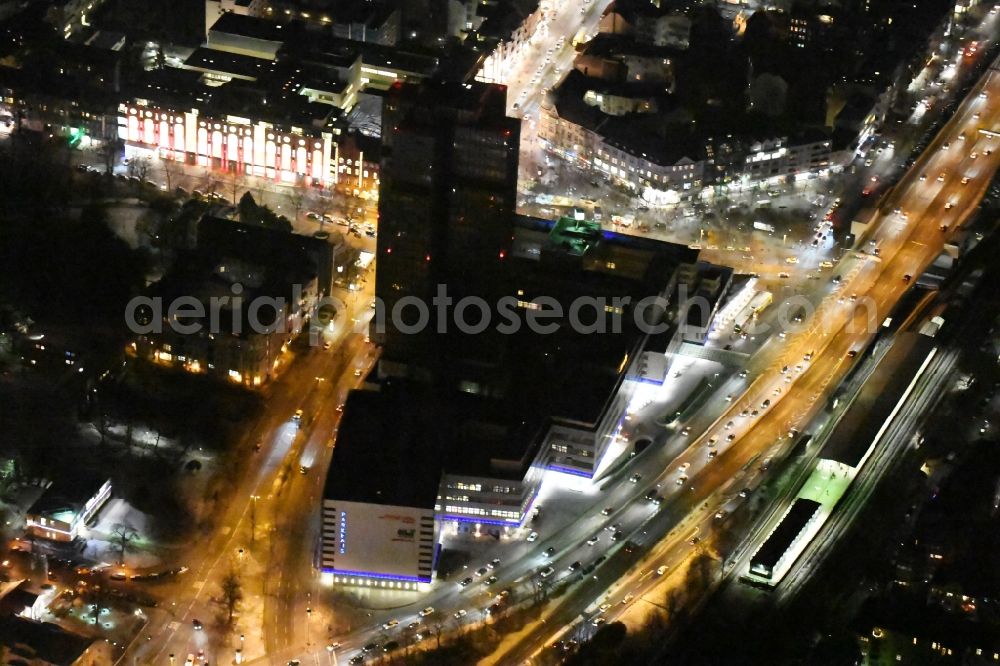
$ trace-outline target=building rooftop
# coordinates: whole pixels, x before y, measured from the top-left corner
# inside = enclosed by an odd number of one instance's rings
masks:
[[[184,68],[202,72],[215,72],[232,76],[256,80],[273,74],[275,69],[275,61],[256,57],[200,47],[193,51],[184,63]]]
[[[822,504],[810,499],[798,498],[773,531],[751,559],[750,568],[761,567],[769,571],[775,567],[781,557],[789,548],[799,534]]]
[[[856,468],[874,442],[876,436],[905,392],[935,344],[932,338],[916,333],[906,332],[898,334],[896,341],[880,362],[857,396],[850,408],[838,423],[820,454],[821,458],[833,460]]]
[[[64,479],[51,485],[28,509],[28,513],[39,515],[47,515],[55,517],[59,514],[67,514],[63,516],[69,521],[84,504],[96,495],[101,488],[108,480],[107,474],[93,473],[79,470],[71,475],[66,475]]]
[[[418,407],[409,395],[405,397],[393,387],[387,386],[383,391],[355,390],[348,395],[337,435],[337,439],[324,488],[324,498],[345,501],[434,509],[444,458],[438,435],[445,423],[434,423],[430,415]]]
[[[95,641],[95,639],[67,631],[55,624],[38,622],[17,616],[0,618],[0,641],[6,648],[5,663],[15,664],[24,663],[21,659],[31,663],[39,662],[52,664],[67,665],[76,663]]]

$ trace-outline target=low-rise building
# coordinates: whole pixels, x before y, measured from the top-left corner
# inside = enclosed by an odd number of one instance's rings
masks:
[[[150,289],[143,304],[133,314],[136,324],[133,351],[140,357],[160,364],[233,381],[248,386],[259,386],[271,380],[279,370],[289,344],[316,314],[319,297],[330,292],[336,246],[323,239],[311,238],[220,218],[204,217],[199,224],[198,250],[177,261],[174,268]]]
[[[107,640],[73,633],[55,624],[36,621],[16,616],[0,618],[0,650],[3,654],[3,663],[25,666],[110,666],[113,662],[111,646]]]
[[[27,532],[31,537],[60,542],[71,542],[80,537],[88,522],[94,518],[112,495],[112,485],[110,479],[97,476],[80,475],[74,479],[55,484],[49,482],[44,493],[30,506],[26,513],[26,522]]]

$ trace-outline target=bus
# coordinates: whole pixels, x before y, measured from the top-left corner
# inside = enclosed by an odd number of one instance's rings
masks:
[[[773,300],[773,293],[766,291],[760,291],[755,294],[747,305],[737,315],[734,321],[734,332],[738,334],[742,333],[751,323],[757,319],[760,313],[770,305]]]

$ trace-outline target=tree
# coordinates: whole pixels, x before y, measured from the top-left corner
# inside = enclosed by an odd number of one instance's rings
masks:
[[[237,165],[233,164],[230,172],[229,183],[231,187],[232,195],[231,199],[234,206],[237,204],[237,197],[239,188],[245,181],[245,175],[237,170]]]
[[[102,158],[106,174],[111,175],[114,167],[117,163],[123,145],[121,140],[116,138],[110,138],[105,140],[100,149],[99,154]]]
[[[182,170],[181,163],[176,160],[169,158],[163,160],[163,165],[166,183],[166,185],[168,192],[173,192],[173,177],[180,174]]]
[[[222,593],[221,601],[227,612],[227,624],[232,624],[234,614],[238,608],[243,599],[242,584],[239,575],[235,570],[231,569],[223,579],[220,585]]]
[[[109,539],[113,547],[117,550],[119,555],[118,560],[120,565],[125,565],[125,553],[132,548],[132,542],[138,538],[138,533],[136,529],[128,523],[117,523],[113,526]]]
[[[298,217],[304,203],[305,195],[301,187],[293,187],[289,189],[287,197],[294,210],[293,222],[298,220]]]
[[[128,173],[130,176],[138,178],[140,182],[145,181],[150,169],[151,165],[149,158],[142,156],[138,156],[130,159],[128,165]]]

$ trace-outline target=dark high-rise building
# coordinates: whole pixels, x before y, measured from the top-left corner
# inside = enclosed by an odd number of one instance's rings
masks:
[[[449,295],[457,299],[467,295],[481,296],[492,303],[503,293],[505,262],[511,244],[516,194],[520,121],[506,117],[506,87],[488,84],[429,81],[418,84],[397,83],[388,93],[383,112],[380,215],[376,293],[385,306],[386,330],[374,335],[384,347],[382,373],[423,376],[431,367],[438,373],[444,362],[442,351],[451,336],[434,334],[433,326],[422,334],[403,333],[389,316],[402,298],[415,297],[430,305],[439,285],[446,285]],[[416,308],[404,308],[407,323],[416,321]]]

